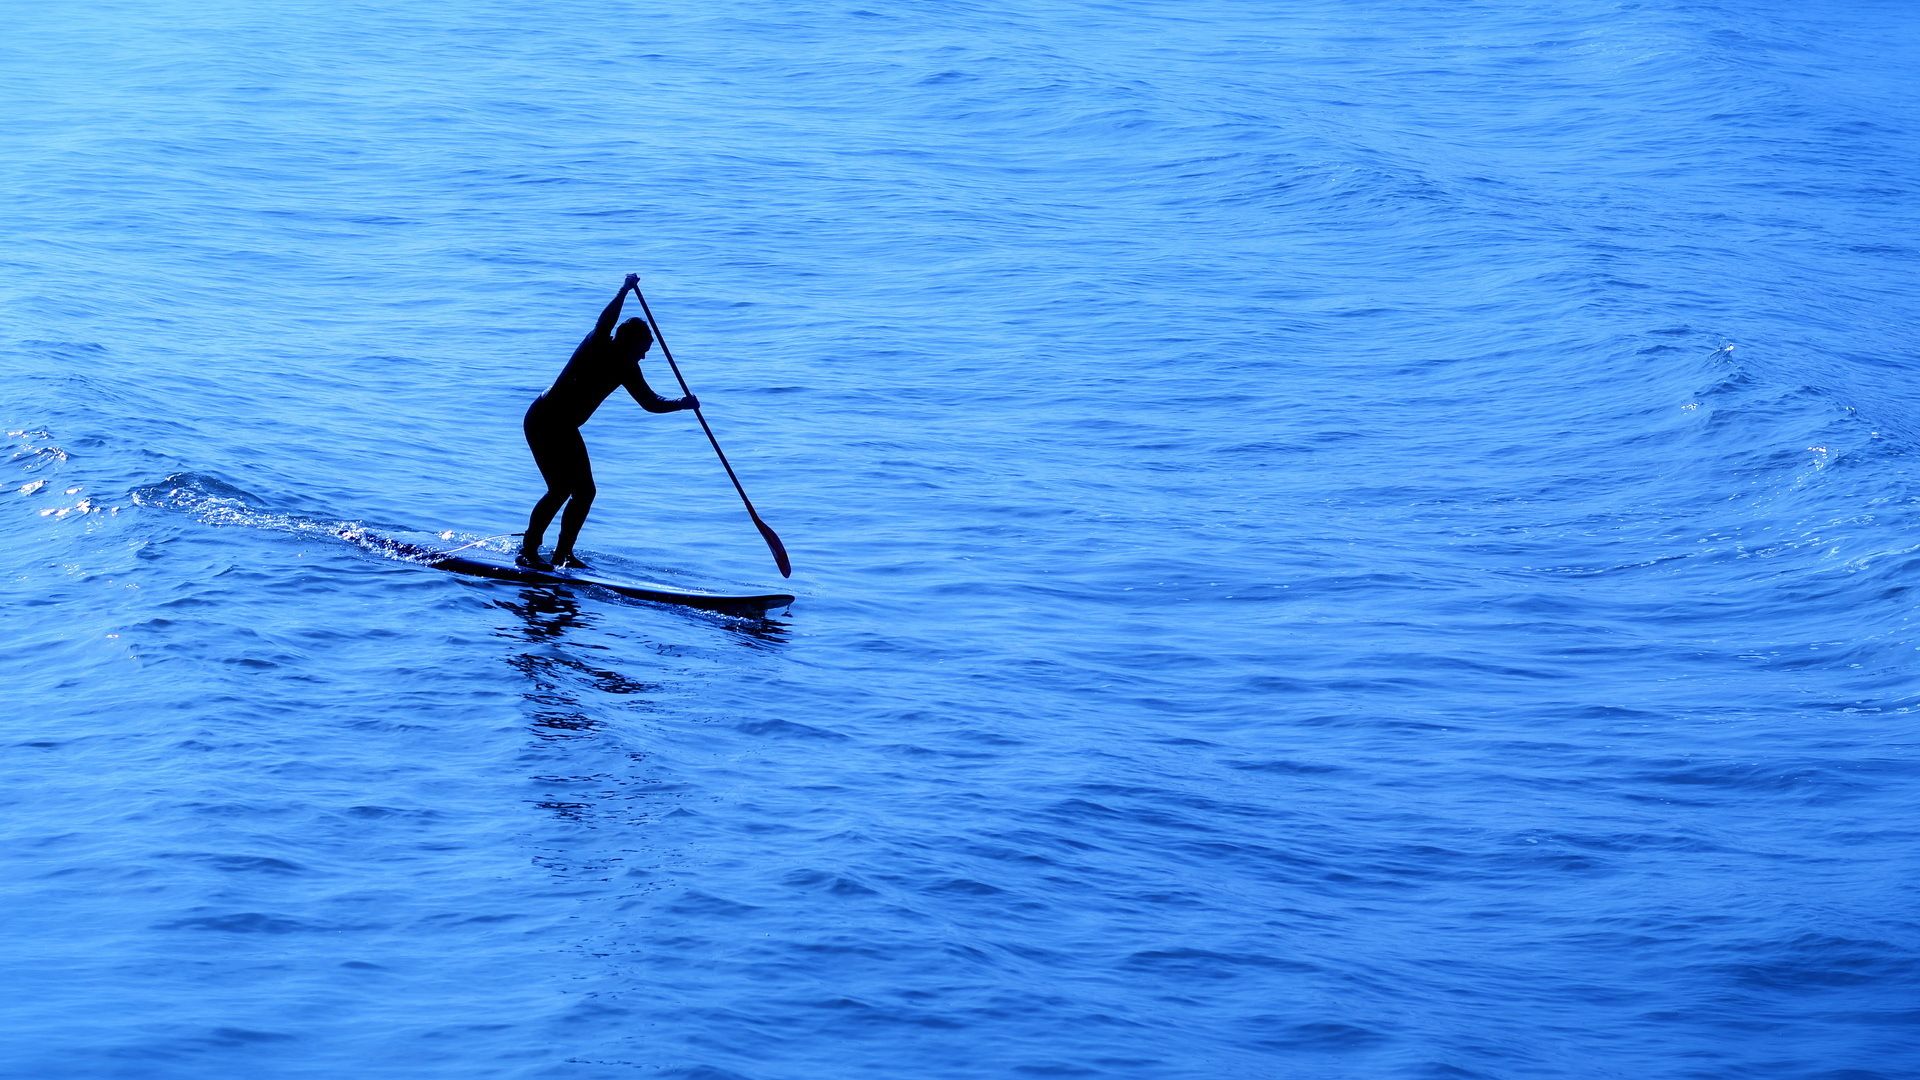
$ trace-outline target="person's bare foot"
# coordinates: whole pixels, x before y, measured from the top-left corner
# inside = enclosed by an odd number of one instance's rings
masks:
[[[543,571],[553,570],[553,564],[544,558],[535,550],[523,548],[515,557],[516,565],[525,568]]]
[[[571,551],[563,554],[557,552],[552,564],[557,568],[572,570],[584,570],[589,568],[587,564]]]

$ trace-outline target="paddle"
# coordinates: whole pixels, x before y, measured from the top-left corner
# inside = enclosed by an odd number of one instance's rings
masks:
[[[787,553],[779,537],[758,515],[706,421],[700,409],[695,407],[696,417],[741,498],[750,517],[766,543],[783,577],[791,577],[791,564]],[[684,395],[693,396],[662,336],[656,320],[637,282],[633,289],[641,304],[654,338],[673,371]]]

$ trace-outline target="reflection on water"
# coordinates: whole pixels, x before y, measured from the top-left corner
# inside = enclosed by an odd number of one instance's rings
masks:
[[[505,662],[521,676],[533,736],[523,760],[538,794],[529,800],[559,831],[532,856],[535,864],[568,881],[606,880],[632,863],[655,859],[645,827],[661,810],[661,800],[678,797],[673,786],[650,774],[649,754],[633,748],[634,741],[649,738],[644,730],[607,730],[618,719],[655,711],[660,683],[638,679],[613,669],[614,664],[657,666],[661,650],[623,625],[627,610],[556,588],[524,585],[494,604],[514,617],[497,627],[496,635],[511,642]]]
[[[777,648],[789,638],[786,624],[767,619],[742,619],[631,601],[569,589],[531,585],[501,590],[493,606],[512,615],[498,624],[493,634],[507,643],[503,659],[520,677],[532,735],[523,760],[538,794],[528,801],[563,831],[534,858],[537,863],[569,879],[599,877],[659,856],[650,845],[648,826],[679,805],[688,788],[671,763],[656,758],[652,748],[661,735],[648,724],[666,705],[668,682],[685,671],[680,659],[690,652],[724,651],[732,644],[762,650]],[[582,839],[581,827],[613,844],[604,849]],[[643,680],[618,668],[656,677]]]
[[[586,650],[608,651],[607,645],[568,637],[596,627],[601,616],[583,606],[573,595],[558,589],[529,587],[519,590],[517,598],[498,601],[498,606],[517,615],[518,621],[501,629],[500,635],[519,639],[536,647],[510,656],[507,662],[527,679],[523,696],[531,707],[536,734],[549,739],[579,738],[599,730],[604,722],[591,716],[578,695],[582,688],[618,695],[641,695],[658,689],[658,684],[634,679],[619,672],[585,662],[572,653]]]
[[[598,598],[585,605],[573,591],[540,586],[519,587],[512,597],[495,601],[495,605],[517,617],[495,633],[530,646],[509,656],[507,662],[527,680],[523,695],[531,707],[537,731],[544,738],[571,739],[600,730],[603,725],[582,702],[581,693],[594,691],[631,698],[647,696],[659,690],[661,685],[582,659],[582,654],[612,653],[619,642],[634,642],[651,654],[672,653],[669,647],[643,642],[602,624],[636,607],[652,609],[655,605]],[[771,619],[743,619],[677,608],[691,631],[707,625],[721,629],[728,641],[757,649],[777,648],[790,638],[786,623]]]
[[[788,626],[785,621],[769,616],[756,619],[748,618],[722,617],[728,634],[738,643],[750,647],[774,647],[785,643],[790,637]]]
[[[598,618],[588,614],[573,596],[556,588],[528,586],[517,590],[519,598],[496,600],[496,605],[519,616],[519,623],[501,628],[500,635],[510,637],[518,635],[529,641],[547,641],[561,639],[570,629],[592,627]]]

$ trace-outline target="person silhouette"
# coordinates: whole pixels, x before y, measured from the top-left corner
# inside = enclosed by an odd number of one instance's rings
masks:
[[[639,361],[651,347],[653,336],[646,321],[633,317],[615,327],[628,290],[637,291],[638,275],[628,274],[619,292],[601,313],[592,331],[582,340],[551,387],[531,402],[522,421],[525,438],[548,489],[533,507],[516,563],[533,569],[585,568],[573,550],[596,493],[588,453],[579,429],[616,388],[624,387],[639,405],[649,413],[665,413],[698,408],[698,400],[691,394],[675,401],[655,394],[640,371]],[[547,527],[564,504],[560,531],[550,562],[538,553]]]

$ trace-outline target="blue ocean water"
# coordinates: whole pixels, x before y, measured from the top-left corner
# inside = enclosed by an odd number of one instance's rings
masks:
[[[1920,1075],[1920,768],[1917,764],[1920,374],[1920,10],[1902,2],[1196,3],[694,4],[110,1],[9,6],[0,38],[0,389],[4,743],[0,745],[0,1074],[11,1077],[1895,1077]],[[759,511],[792,551],[794,608],[760,623],[460,578],[381,556],[366,537],[504,547],[540,488],[518,419],[631,270]],[[613,399],[586,428],[601,492],[581,545],[603,568],[701,588],[783,584],[696,424]]]

